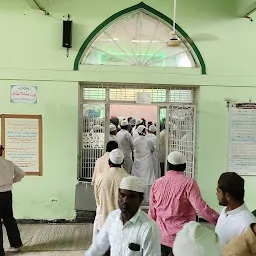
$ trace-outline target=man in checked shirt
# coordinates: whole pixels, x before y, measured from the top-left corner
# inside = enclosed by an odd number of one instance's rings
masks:
[[[216,225],[219,215],[219,214],[209,207],[203,199],[198,186],[196,182],[191,178],[183,176],[186,168],[186,163],[185,156],[181,153],[176,151],[169,154],[168,159],[168,170],[165,176],[162,177],[155,181],[151,188],[150,195],[150,201],[149,214],[157,223],[161,231],[161,255],[164,256],[172,255],[172,248],[176,235],[182,228],[185,223],[196,220],[196,212],[206,220]]]

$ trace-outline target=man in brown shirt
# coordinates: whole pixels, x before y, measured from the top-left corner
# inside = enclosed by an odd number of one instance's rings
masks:
[[[256,256],[256,224],[254,223],[249,226],[249,227],[244,233],[232,239],[224,248],[222,254],[222,256]]]

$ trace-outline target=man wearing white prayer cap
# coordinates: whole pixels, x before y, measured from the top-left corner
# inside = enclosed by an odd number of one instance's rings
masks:
[[[148,215],[139,208],[143,199],[144,180],[133,176],[129,176],[122,179],[120,186],[118,199],[119,209],[114,211],[109,214],[105,223],[98,236],[89,249],[85,254],[85,256],[102,256],[110,248],[110,256],[132,256],[136,255],[149,256],[161,256],[160,241],[160,231],[155,222],[147,216]]]
[[[160,178],[152,185],[150,193],[150,201],[149,214],[157,223],[161,231],[161,244],[162,256],[167,256],[172,255],[173,244],[177,233],[181,230],[184,224],[196,220],[196,213],[197,213],[212,224],[216,224],[219,216],[219,214],[208,206],[202,197],[197,183],[192,178],[184,176],[184,172],[186,168],[186,160],[184,155],[181,152],[175,151],[168,154],[168,170],[164,176]]]
[[[110,124],[109,127],[110,136],[109,137],[109,141],[116,141],[118,143],[118,147],[120,148],[120,144],[118,139],[116,135],[117,133],[117,128],[114,124]]]
[[[174,256],[221,256],[221,248],[217,234],[212,230],[205,226],[196,222],[192,221],[185,224],[180,232],[178,233],[174,242],[173,251]]]
[[[96,160],[94,170],[91,184],[94,186],[94,191],[96,203],[96,214],[94,222],[93,231],[93,238],[94,240],[98,232],[98,227],[97,227],[99,207],[97,197],[97,189],[100,183],[101,183],[102,173],[108,171],[109,167],[109,155],[111,151],[118,148],[118,146],[117,142],[113,141],[109,141],[106,146],[106,150],[105,154]]]
[[[144,123],[143,122],[141,119],[137,119],[136,122],[135,128],[134,126],[132,133],[133,135],[133,139],[137,139],[135,138],[139,137],[138,131],[137,128]]]
[[[148,134],[145,137],[149,140],[151,140],[156,150],[156,132],[157,130],[156,126],[152,125],[151,125],[148,130]],[[159,159],[158,161],[157,153],[155,150],[152,156],[153,165],[154,169],[155,178],[161,177],[160,176],[160,171],[159,173],[160,168]]]
[[[124,156],[123,152],[119,149],[115,149],[110,152],[109,157],[109,167],[108,171],[104,172],[98,180],[97,186],[95,188],[96,201],[99,206],[97,226],[98,230],[102,230],[101,229],[109,213],[118,208],[118,196],[119,188],[122,178],[129,176],[122,167],[123,162],[124,160]]]
[[[121,129],[117,134],[117,139],[119,140],[120,148],[124,154],[124,161],[123,166],[125,170],[128,174],[130,174],[132,169],[133,164],[132,157],[132,153],[134,148],[133,139],[131,135],[128,131],[129,127],[128,121],[126,120],[122,120],[121,123]]]
[[[149,200],[149,192],[152,184],[154,183],[155,179],[154,167],[153,158],[153,154],[155,151],[155,147],[152,141],[147,139],[145,136],[146,134],[146,128],[144,125],[140,125],[137,129],[138,131],[139,137],[134,140],[134,163],[132,171],[132,175],[139,177],[145,180],[145,201],[144,203],[148,204]]]

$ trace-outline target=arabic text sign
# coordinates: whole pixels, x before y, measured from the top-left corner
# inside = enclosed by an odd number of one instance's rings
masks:
[[[35,86],[30,86],[16,85],[12,85],[11,87],[10,94],[10,98],[11,102],[16,103],[30,103],[34,104],[37,103],[37,87]]]
[[[256,104],[252,103],[240,103],[236,104],[231,104],[229,111],[229,171],[234,171],[241,175],[256,175],[256,160],[255,156],[256,148]]]
[[[13,162],[21,168],[27,173],[32,172],[39,172],[39,124],[37,119],[10,118],[5,118],[5,158]]]

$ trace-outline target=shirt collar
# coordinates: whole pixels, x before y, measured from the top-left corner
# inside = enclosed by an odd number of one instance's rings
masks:
[[[135,215],[128,221],[126,222],[129,223],[135,224],[140,216],[141,214],[141,209],[139,209]],[[117,220],[119,221],[120,219],[123,224],[123,222],[121,213],[121,209],[120,211],[120,215],[117,216]]]
[[[245,204],[242,204],[241,206],[233,210],[229,211],[228,211],[226,207],[225,213],[228,215],[235,215],[246,210],[247,210],[247,208]]]
[[[168,170],[165,175],[168,176],[175,174],[178,175],[184,175],[184,173],[179,171],[169,170]]]

